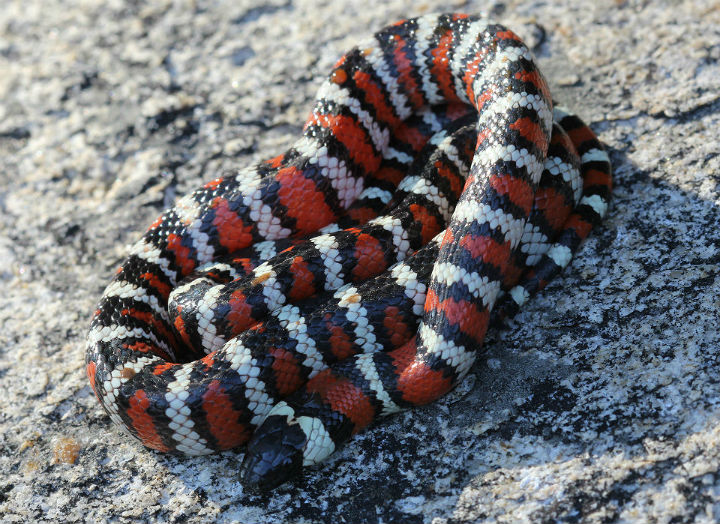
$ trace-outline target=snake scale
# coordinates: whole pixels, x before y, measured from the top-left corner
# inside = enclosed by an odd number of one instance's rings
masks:
[[[570,262],[573,253],[606,213],[611,193],[611,162],[595,136],[578,118],[556,107],[528,48],[513,32],[487,19],[458,14],[433,14],[398,22],[378,32],[342,57],[320,89],[301,138],[281,155],[207,183],[161,215],[134,246],[99,301],[88,336],[87,373],[94,392],[111,419],[151,449],[194,456],[246,445],[240,478],[248,488],[271,488],[305,467],[320,462],[354,434],[385,415],[437,399],[458,384],[472,367],[489,325],[510,316]]]

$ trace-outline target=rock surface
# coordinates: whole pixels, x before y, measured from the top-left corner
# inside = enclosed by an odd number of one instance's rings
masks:
[[[720,382],[718,375],[720,288],[720,3],[712,1],[411,2],[407,0],[343,1],[296,0],[204,2],[40,1],[6,1],[0,11],[0,294],[4,300],[0,312],[0,514],[5,522],[56,520],[303,522],[710,522],[720,520]],[[490,335],[488,354],[458,391],[432,405],[397,416],[354,439],[322,467],[262,498],[245,493],[236,479],[238,453],[180,460],[146,450],[113,426],[94,398],[84,373],[84,338],[94,304],[131,242],[172,200],[222,171],[277,154],[298,135],[316,88],[339,55],[364,36],[394,20],[439,9],[490,13],[523,36],[532,46],[557,98],[585,118],[610,148],[616,174],[614,203],[604,227],[593,234],[565,274],[532,302],[506,331]]]

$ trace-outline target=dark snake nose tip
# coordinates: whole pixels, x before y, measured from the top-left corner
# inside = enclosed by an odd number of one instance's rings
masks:
[[[247,456],[242,463],[239,473],[239,477],[244,489],[249,493],[258,494],[268,491],[279,485],[283,481],[271,483],[272,476],[268,475],[267,469],[264,463],[260,461],[258,456]]]
[[[248,445],[247,452],[239,471],[240,481],[248,491],[256,493],[273,489],[286,481],[301,470],[303,461],[303,450],[306,443],[306,436],[298,424],[288,424],[286,416],[269,416],[257,430]]]

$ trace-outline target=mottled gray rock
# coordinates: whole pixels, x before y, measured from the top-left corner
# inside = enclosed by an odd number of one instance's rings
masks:
[[[720,5],[715,1],[412,2],[405,0],[322,2],[307,0],[142,3],[92,0],[76,2],[6,1],[0,11],[0,297],[0,430],[0,514],[4,521],[56,520],[418,522],[627,521],[708,522],[720,519],[720,382],[718,378],[720,264]],[[591,237],[570,267],[503,332],[490,335],[487,360],[477,364],[461,388],[439,402],[396,417],[354,439],[321,468],[265,497],[248,496],[236,479],[238,453],[190,459],[171,458],[144,449],[112,425],[95,400],[84,373],[84,337],[94,305],[129,243],[175,198],[225,169],[277,154],[298,135],[317,86],[339,55],[362,37],[396,19],[437,9],[490,12],[530,41],[553,88],[554,95],[586,119],[609,146],[616,171],[615,201],[605,226]]]

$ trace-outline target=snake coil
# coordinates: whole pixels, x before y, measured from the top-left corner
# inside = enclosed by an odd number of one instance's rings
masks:
[[[457,385],[471,368],[490,323],[511,315],[568,264],[575,250],[607,211],[611,188],[610,160],[593,133],[578,118],[556,108],[530,51],[513,32],[489,20],[458,14],[435,14],[402,21],[387,27],[343,56],[321,87],[301,138],[286,152],[250,168],[211,181],[164,212],[133,247],[99,302],[88,336],[87,373],[96,396],[113,421],[155,450],[197,455],[248,444],[241,475],[247,486],[272,487],[302,467],[320,462],[350,436],[386,414],[433,401]]]

